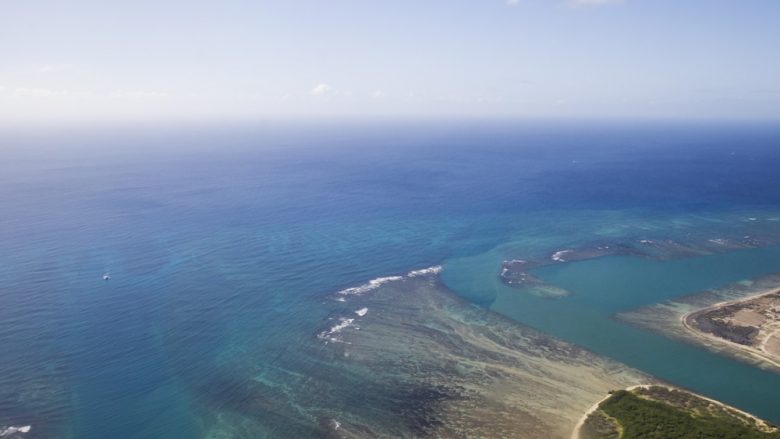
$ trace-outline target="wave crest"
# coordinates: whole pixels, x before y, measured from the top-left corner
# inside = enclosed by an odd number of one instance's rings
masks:
[[[441,273],[444,268],[440,265],[433,266],[423,269],[410,271],[404,276],[399,275],[382,277],[370,280],[368,282],[355,287],[352,287],[341,290],[336,293],[337,297],[336,300],[343,302],[346,300],[346,296],[358,296],[375,289],[387,283],[404,280],[406,278],[413,278],[428,275],[433,275]]]
[[[377,288],[389,282],[397,281],[403,279],[403,276],[389,276],[387,277],[382,277],[371,280],[364,284],[358,286],[345,289],[336,293],[341,296],[357,295],[361,295],[367,292]]]
[[[0,427],[0,437],[4,437],[13,435],[17,433],[28,433],[31,429],[30,424],[25,426],[18,426]]]
[[[355,319],[353,318],[346,318],[342,317],[338,319],[338,323],[327,330],[320,332],[317,336],[318,338],[327,342],[341,342],[337,335],[344,329],[350,326],[354,323]]]
[[[552,260],[558,262],[566,262],[566,260],[564,257],[568,254],[573,252],[573,250],[569,249],[565,249],[567,250],[561,250],[554,253],[551,257]]]
[[[443,268],[440,264],[435,266],[430,267],[423,269],[410,271],[407,275],[407,277],[412,278],[427,275],[438,274],[442,272]]]

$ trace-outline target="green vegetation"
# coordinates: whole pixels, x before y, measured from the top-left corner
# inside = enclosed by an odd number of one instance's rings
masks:
[[[706,410],[701,408],[710,404],[704,400],[683,392],[676,391],[672,394],[679,400],[682,393],[688,396],[685,408],[648,398],[645,391],[645,398],[629,391],[621,390],[615,392],[599,406],[599,410],[593,415],[594,419],[585,423],[591,428],[586,428],[583,437],[619,437],[623,439],[740,439],[780,439],[780,431],[769,432],[763,431],[751,420],[736,413],[732,413],[721,408]],[[698,401],[698,407],[694,410],[689,403],[694,400]],[[605,420],[617,424],[612,428],[607,427]]]

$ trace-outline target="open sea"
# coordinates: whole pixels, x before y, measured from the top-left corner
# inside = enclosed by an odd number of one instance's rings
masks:
[[[39,438],[319,438],[317,413],[360,411],[369,423],[376,414],[361,404],[365,378],[328,362],[321,333],[334,293],[372,280],[442,264],[442,283],[468,301],[682,387],[694,390],[780,424],[780,375],[615,320],[616,313],[780,271],[780,124],[750,123],[433,121],[429,122],[361,122],[85,127],[56,128],[4,127],[0,135],[0,428],[31,425],[30,431],[8,437]],[[503,260],[544,256],[594,242],[621,242],[641,239],[705,242],[753,236],[761,245],[705,255],[656,260],[621,255],[543,266],[533,275],[573,293],[557,300],[530,295],[502,283],[499,277]]]

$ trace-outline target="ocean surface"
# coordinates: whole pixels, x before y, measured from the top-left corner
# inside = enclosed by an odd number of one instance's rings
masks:
[[[780,270],[780,125],[755,123],[439,122],[286,123],[249,125],[169,125],[51,128],[7,127],[0,129],[0,282],[0,428],[31,425],[24,438],[100,438],[315,437],[318,421],[306,416],[316,410],[349,411],[362,404],[361,378],[328,363],[322,332],[334,293],[377,279],[441,264],[443,284],[464,299],[680,386],[711,396],[780,423],[780,376],[619,322],[613,314]],[[701,256],[655,260],[620,255],[540,267],[534,275],[573,294],[556,300],[533,296],[503,284],[498,277],[504,259],[539,257],[599,240],[613,242],[643,239],[701,242],[750,235],[765,244]],[[247,424],[216,433],[227,418],[245,419]]]

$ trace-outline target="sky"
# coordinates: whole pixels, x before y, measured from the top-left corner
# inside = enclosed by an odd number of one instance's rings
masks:
[[[165,0],[0,0],[0,121],[185,120],[235,120],[272,118],[389,117],[476,117],[736,119],[780,119],[780,0],[331,0],[221,1]]]

